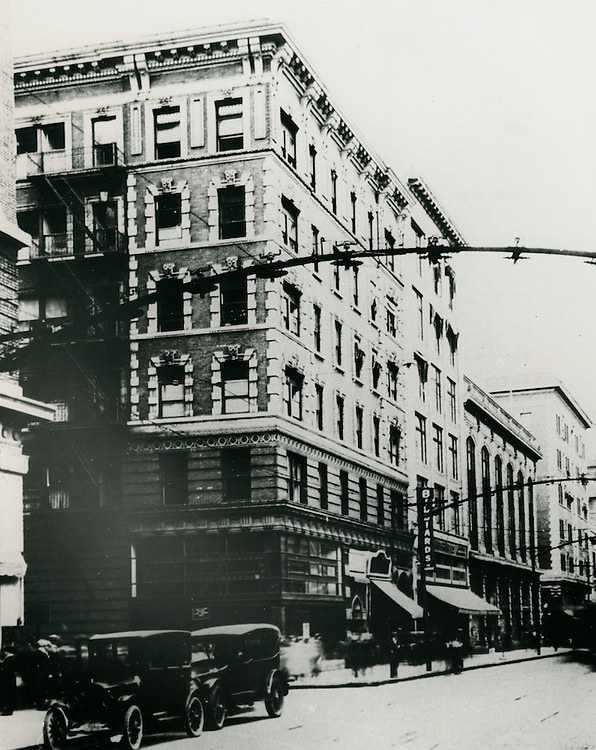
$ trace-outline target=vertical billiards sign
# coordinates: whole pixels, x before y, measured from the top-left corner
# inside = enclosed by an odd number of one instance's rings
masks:
[[[435,565],[433,551],[433,489],[426,487],[417,487],[417,494],[418,521],[419,533],[419,546],[421,566],[425,572],[433,572]]]

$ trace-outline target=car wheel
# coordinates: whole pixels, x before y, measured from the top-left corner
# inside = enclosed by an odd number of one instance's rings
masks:
[[[132,704],[127,709],[124,715],[123,722],[123,731],[121,743],[125,750],[139,750],[142,742],[143,734],[143,720],[141,710],[136,704]]]
[[[279,678],[274,676],[268,694],[265,700],[265,705],[268,715],[273,718],[280,717],[283,711],[284,699],[283,687]]]
[[[202,733],[204,722],[204,710],[202,702],[197,695],[191,695],[187,701],[185,709],[185,730],[188,735],[192,737],[197,737]]]
[[[68,723],[64,711],[57,706],[52,706],[47,712],[44,719],[43,728],[43,738],[45,750],[63,750],[66,744],[68,729]]]
[[[209,727],[217,730],[222,728],[225,722],[227,711],[226,701],[223,689],[220,685],[215,685],[208,699],[209,719]]]

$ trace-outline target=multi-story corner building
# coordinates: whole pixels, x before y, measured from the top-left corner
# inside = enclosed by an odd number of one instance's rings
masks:
[[[470,642],[483,646],[505,649],[536,645],[536,637],[540,631],[540,585],[537,556],[535,491],[534,487],[542,453],[533,435],[469,378],[465,378],[464,404],[466,465],[464,494],[470,531],[469,575],[472,591],[492,604],[495,610],[471,618]]]
[[[448,220],[422,200],[420,183],[402,184],[336,109],[330,96],[282,26],[261,24],[146,39],[138,43],[109,45],[17,60],[15,73],[19,218],[34,240],[20,262],[22,327],[68,325],[69,336],[38,340],[23,376],[28,393],[57,403],[60,421],[36,431],[30,442],[31,464],[27,486],[26,542],[31,565],[27,598],[29,621],[41,629],[97,630],[131,626],[188,625],[235,620],[271,620],[288,633],[315,632],[334,634],[365,627],[386,633],[389,624],[420,616],[413,595],[411,520],[409,516],[404,364],[413,358],[405,337],[411,282],[405,287],[403,259],[392,255],[351,267],[326,263],[295,266],[283,278],[229,277],[201,296],[192,293],[193,278],[262,263],[328,252],[336,245],[375,250],[423,244],[423,234],[450,243],[459,236]],[[112,314],[121,300],[139,300],[139,314],[127,327]],[[104,320],[90,327],[89,313],[106,312]]]
[[[590,570],[590,529],[588,513],[588,501],[589,493],[586,480],[588,465],[586,454],[587,432],[591,426],[591,420],[567,389],[556,378],[550,377],[537,377],[523,382],[503,381],[490,383],[493,398],[533,433],[541,443],[542,459],[538,467],[534,494],[536,503],[538,564],[541,569],[541,595],[545,611],[564,610],[579,604],[590,596],[593,585],[593,576]]]
[[[23,557],[23,476],[27,470],[27,459],[22,452],[22,432],[29,421],[50,419],[53,411],[48,407],[24,397],[15,375],[5,375],[0,380],[0,484],[2,488],[2,499],[0,506],[0,645],[2,641],[2,628],[13,627],[23,621],[23,581],[27,566]],[[5,347],[11,345],[17,317],[17,280],[16,259],[18,249],[26,245],[30,239],[19,228],[16,221],[15,163],[14,150],[14,115],[11,48],[9,41],[9,7],[5,4],[0,7],[0,341]]]

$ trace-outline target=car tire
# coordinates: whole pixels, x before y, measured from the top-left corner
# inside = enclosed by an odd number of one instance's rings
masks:
[[[43,727],[43,742],[46,750],[64,750],[66,745],[68,730],[68,722],[64,712],[59,706],[53,706],[48,709],[44,718]]]
[[[190,695],[186,703],[184,721],[185,730],[188,736],[193,737],[198,737],[202,732],[204,724],[205,714],[203,704],[198,695]]]
[[[123,724],[121,745],[126,750],[139,750],[143,737],[143,718],[140,708],[135,704],[131,704],[126,710],[123,719]]]
[[[283,686],[279,677],[274,677],[271,682],[265,702],[265,706],[268,714],[271,718],[277,718],[281,716],[284,704],[284,693]]]
[[[219,685],[215,685],[209,696],[208,703],[208,719],[209,727],[212,729],[218,730],[222,728],[225,722],[227,714],[227,710],[226,699],[223,688]]]

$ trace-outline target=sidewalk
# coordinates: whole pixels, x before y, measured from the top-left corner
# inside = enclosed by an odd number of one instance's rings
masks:
[[[290,682],[290,689],[311,688],[350,687],[369,686],[436,676],[447,673],[449,669],[445,661],[441,660],[432,661],[432,670],[428,672],[425,664],[411,664],[403,663],[399,665],[398,678],[389,678],[389,664],[379,664],[372,666],[356,677],[351,670],[344,667],[342,662],[322,663],[322,671],[316,676],[304,675]],[[525,661],[568,653],[571,649],[565,648],[555,651],[554,647],[542,647],[539,656],[535,650],[529,649],[468,655],[464,660],[464,671]]]
[[[323,662],[323,669],[317,677],[305,676],[290,683],[290,690],[310,688],[361,687],[379,685],[442,675],[448,670],[444,661],[433,661],[431,672],[427,672],[424,664],[420,665],[400,664],[397,679],[389,679],[389,664],[376,665],[368,669],[365,674],[355,678],[351,670],[344,668],[342,660],[333,662]],[[42,731],[44,712],[31,709],[17,710],[12,716],[0,716],[0,750],[33,750],[42,747]],[[568,653],[571,649],[566,648],[556,651],[551,647],[542,647],[540,656],[533,650],[520,650],[501,653],[478,654],[469,656],[464,660],[464,671],[553,656]]]

